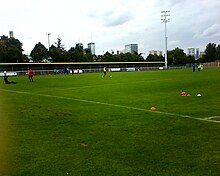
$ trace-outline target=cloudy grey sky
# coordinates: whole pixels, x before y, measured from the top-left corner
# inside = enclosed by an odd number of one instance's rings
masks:
[[[51,33],[50,38],[50,43],[54,45],[59,35],[67,51],[77,43],[82,42],[86,48],[88,43],[92,41],[96,44],[96,54],[102,54],[106,51],[112,49],[116,51],[124,49],[124,45],[136,42],[139,46],[139,52],[148,54],[150,50],[160,50],[164,51],[165,46],[164,31],[164,25],[161,21],[161,10],[170,10],[170,23],[167,24],[168,44],[168,49],[172,49],[179,47],[185,50],[189,47],[198,47],[201,51],[205,49],[206,45],[210,42],[220,44],[220,0],[126,0],[49,0],[0,0],[1,4],[0,19],[1,25],[0,32],[0,36],[5,35],[9,36],[9,31],[13,31],[15,38],[19,39],[23,44],[24,54],[29,54],[37,42],[40,42],[48,48],[48,42],[47,33]]]

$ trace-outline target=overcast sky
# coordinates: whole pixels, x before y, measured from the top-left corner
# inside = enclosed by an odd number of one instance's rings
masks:
[[[96,54],[102,54],[108,50],[112,49],[115,51],[124,49],[125,44],[137,43],[139,47],[139,52],[148,54],[150,50],[165,50],[164,23],[161,23],[161,10],[170,10],[170,21],[167,25],[168,45],[168,49],[173,49],[177,47],[181,48],[185,50],[189,47],[196,47],[203,51],[209,42],[220,44],[220,0],[59,0],[0,0],[1,4],[0,19],[1,25],[0,32],[0,36],[4,35],[9,36],[9,31],[13,31],[15,38],[20,40],[23,44],[24,54],[29,54],[35,45],[40,42],[48,48],[48,42],[47,33],[51,33],[50,38],[50,44],[55,44],[59,35],[67,51],[77,43],[83,43],[85,49],[90,41],[96,43]]]

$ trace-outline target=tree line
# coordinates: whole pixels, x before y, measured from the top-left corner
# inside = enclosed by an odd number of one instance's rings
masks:
[[[122,54],[115,55],[109,52],[107,52],[103,55],[92,55],[91,51],[89,48],[85,48],[80,44],[76,44],[75,47],[71,47],[67,52],[61,42],[62,38],[58,37],[57,42],[50,47],[48,52],[47,48],[44,45],[40,43],[36,44],[32,51],[30,55],[35,62],[40,62],[44,59],[48,59],[54,62],[91,62],[95,61],[104,62],[129,62],[134,61],[132,62],[139,61],[144,61],[144,58],[136,53],[132,54],[130,53]]]
[[[188,63],[192,63],[196,62],[195,57],[190,55],[186,55],[184,52],[184,50],[177,47],[178,48],[172,49],[174,50],[169,50],[167,53],[167,61],[168,65],[184,65]],[[164,60],[164,57],[161,55],[155,55],[149,54],[147,58],[148,61],[160,61]]]
[[[25,55],[22,54],[23,50],[22,48],[22,44],[18,39],[12,38],[8,38],[7,36],[3,35],[0,39],[0,62],[23,62],[25,59]]]
[[[103,62],[126,62],[149,61],[164,61],[164,58],[161,54],[160,56],[156,55],[148,55],[146,61],[140,54],[136,53],[125,53],[115,54],[107,52],[103,55],[92,55],[91,50],[87,48],[83,48],[83,46],[79,44],[76,44],[75,47],[72,47],[67,51],[62,43],[62,38],[58,37],[56,42],[50,46],[49,50],[40,42],[36,44],[30,54],[31,58],[32,58],[33,62],[43,62],[47,61],[52,62],[92,62],[96,61]],[[167,60],[169,65],[173,65],[190,63],[199,62],[209,62],[214,61],[220,59],[220,46],[213,43],[209,43],[206,47],[205,51],[205,55],[204,55],[196,61],[194,56],[188,56],[185,54],[183,49],[178,48],[168,51],[168,56]],[[9,38],[4,35],[0,37],[0,62],[6,62],[10,63],[15,62],[29,62],[29,59],[27,55],[23,54],[22,43],[17,39],[13,38]]]

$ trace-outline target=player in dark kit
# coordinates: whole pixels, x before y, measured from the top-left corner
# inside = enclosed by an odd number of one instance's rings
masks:
[[[8,81],[8,76],[4,76],[4,80],[5,84],[16,84],[16,82],[12,81]]]
[[[193,72],[195,72],[195,63],[193,63],[192,68],[193,68]]]

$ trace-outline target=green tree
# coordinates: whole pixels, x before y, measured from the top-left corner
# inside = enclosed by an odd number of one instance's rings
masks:
[[[76,44],[75,49],[75,57],[77,58],[75,58],[77,62],[83,62],[84,60],[84,50],[82,45],[80,44]]]
[[[93,59],[94,57],[92,54],[90,49],[88,48],[86,48],[85,51],[85,57],[84,55],[85,61],[90,62],[95,60]]]
[[[74,53],[75,49],[76,48],[72,47],[68,50],[67,57],[68,61],[73,62],[75,61],[75,51]]]
[[[51,57],[53,62],[64,62],[68,61],[67,52],[62,48],[63,47],[59,48],[53,45],[50,47],[50,51],[49,54],[50,52],[50,57]]]
[[[107,51],[104,55],[102,59],[102,61],[107,62],[113,62],[114,61],[113,57],[113,53],[112,55],[111,53]]]
[[[185,54],[183,49],[177,48],[175,48],[174,51],[173,55],[174,61],[174,65],[175,63],[180,64],[186,64],[187,62],[186,58],[186,54]]]
[[[83,54],[83,45],[79,43],[77,44],[76,44],[75,48],[78,52],[82,52]]]
[[[216,60],[220,60],[220,46],[219,44],[216,48]]]
[[[61,41],[63,40],[58,36],[57,40],[56,44],[55,42],[57,48],[60,49],[64,50],[64,46]]]
[[[68,52],[68,60],[74,62],[90,62],[95,61],[93,60],[97,58],[91,54],[91,50],[87,48],[85,50],[81,44],[76,44],[75,47],[70,48],[70,50]]]
[[[33,58],[33,61],[38,62],[40,62],[44,60],[44,59],[48,59],[49,55],[47,48],[42,44],[39,42],[39,43],[35,45],[35,46],[31,52],[30,56]]]
[[[12,45],[15,46],[22,54],[23,49],[22,48],[22,43],[17,39],[13,38],[9,38],[9,42],[11,47]]]
[[[13,38],[8,38],[7,36],[3,35],[0,39],[0,62],[23,62],[24,57],[22,53],[23,51],[22,47],[22,43],[17,39]]]
[[[205,55],[201,55],[203,56],[199,58],[198,61],[199,63],[203,63],[206,62],[206,56]]]
[[[98,61],[109,62],[133,62],[144,61],[144,58],[136,53],[125,53],[117,54],[115,55],[109,52],[107,52],[102,56],[98,56],[97,59]]]
[[[83,49],[81,49],[77,44],[76,47],[71,47],[69,51],[68,52],[68,60],[74,62],[82,62],[83,60],[83,56],[84,58],[83,53]]]
[[[155,54],[156,55],[149,54],[147,58],[147,61],[163,61],[164,59],[162,55],[159,55],[159,56]]]
[[[8,50],[7,55],[8,59],[7,62],[23,62],[23,56],[21,52],[22,51],[18,49],[15,45],[12,45],[8,47]]]
[[[52,45],[49,50],[49,55],[53,62],[64,62],[69,61],[68,58],[67,52],[64,47],[64,46],[61,41],[63,40],[58,36],[57,41],[56,43],[55,41],[55,45]]]
[[[182,65],[188,63],[192,63],[194,62],[193,57],[187,56],[186,55],[184,52],[184,50],[177,47],[178,48],[173,49],[175,50],[168,51],[168,64],[178,65]]]
[[[6,41],[1,39],[0,42],[0,62],[6,62],[7,60],[7,47],[8,49],[6,42]]]
[[[215,61],[216,59],[216,44],[213,43],[209,43],[206,47],[205,54],[205,56],[206,60],[205,58],[206,62],[208,62]]]
[[[196,61],[195,62],[195,57],[190,55],[188,56],[186,56],[186,63],[195,63]]]

